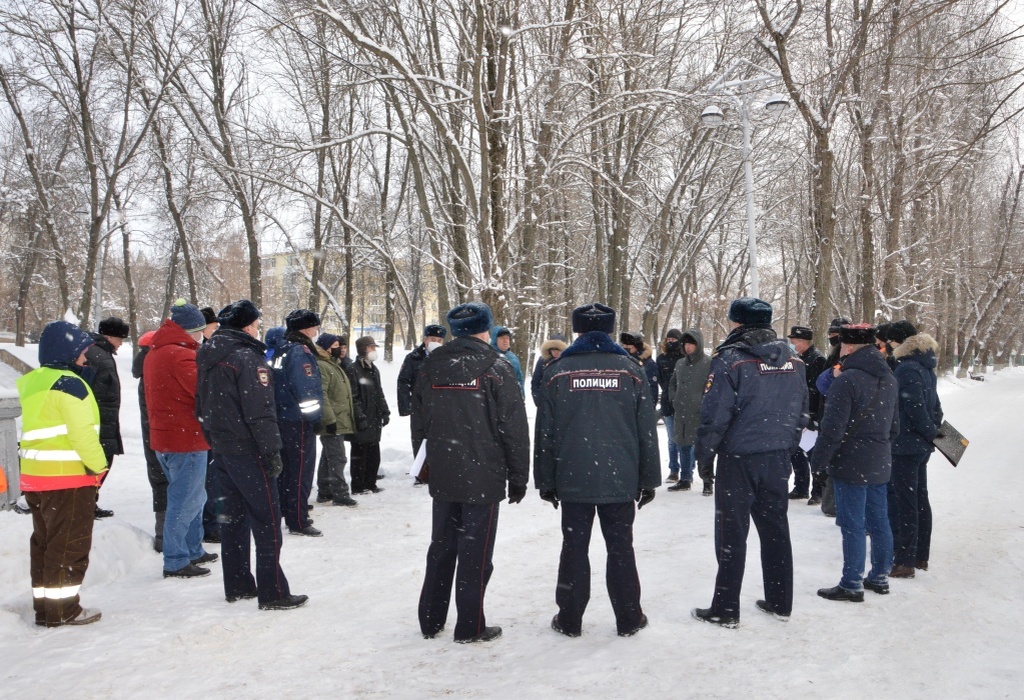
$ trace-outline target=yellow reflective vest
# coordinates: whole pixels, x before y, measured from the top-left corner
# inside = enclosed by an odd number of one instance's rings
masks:
[[[16,383],[22,410],[22,432],[20,444],[21,490],[29,492],[98,486],[106,472],[107,460],[99,440],[99,409],[91,388],[81,377],[68,370],[42,367],[19,378]]]

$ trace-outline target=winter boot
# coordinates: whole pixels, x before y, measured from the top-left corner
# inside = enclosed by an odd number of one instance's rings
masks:
[[[691,616],[695,619],[699,621],[717,625],[731,629],[736,629],[739,625],[739,618],[735,617],[720,615],[715,613],[710,609],[702,609],[696,608],[691,610]]]
[[[859,591],[854,591],[843,588],[837,585],[831,588],[817,590],[817,595],[828,600],[861,603],[864,599],[864,594],[863,590]]]
[[[163,533],[166,515],[165,511],[159,511],[154,513],[155,519],[155,525],[154,550],[159,553],[162,553],[163,547]]]
[[[703,489],[702,496],[713,496],[714,492],[713,482],[707,480],[703,482]]]
[[[889,575],[890,578],[909,578],[911,579],[915,577],[915,571],[914,567],[903,565],[894,565]]]
[[[667,488],[667,491],[687,491],[691,490],[691,481],[679,481],[675,484]]]
[[[478,635],[463,639],[456,638],[454,642],[464,644],[469,643],[484,642],[491,641],[500,637],[502,633],[502,628],[499,626],[487,626]]]
[[[305,604],[308,600],[308,596],[304,595],[295,595],[293,594],[277,600],[263,603],[259,603],[259,610],[284,610],[298,608]]]

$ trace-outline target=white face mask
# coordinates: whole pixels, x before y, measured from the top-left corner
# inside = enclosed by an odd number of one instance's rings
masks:
[[[372,363],[373,362],[377,361],[378,357],[376,350],[366,353],[366,360]]]
[[[425,346],[427,353],[429,353],[438,348],[442,346],[442,343],[435,341],[429,341]]]

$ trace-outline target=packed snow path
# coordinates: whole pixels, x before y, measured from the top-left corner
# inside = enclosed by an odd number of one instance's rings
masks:
[[[688,611],[710,604],[715,568],[712,540],[713,501],[697,492],[667,493],[664,489],[637,517],[635,538],[649,628],[632,638],[617,638],[603,579],[604,549],[596,526],[592,549],[593,593],[581,639],[567,639],[550,630],[560,538],[558,514],[531,490],[523,504],[501,507],[493,573],[487,599],[488,623],[504,627],[503,638],[483,645],[453,644],[454,604],[446,631],[433,641],[420,638],[415,610],[429,535],[430,498],[408,482],[408,420],[396,417],[384,432],[384,493],[361,497],[358,508],[317,507],[312,514],[325,536],[316,540],[285,535],[283,563],[293,591],[311,596],[307,607],[287,612],[258,612],[255,601],[225,603],[219,562],[210,577],[187,581],[162,579],[162,557],[151,550],[150,492],[141,455],[135,389],[126,358],[119,358],[124,386],[122,422],[128,454],[118,457],[101,499],[117,516],[96,523],[92,560],[82,592],[84,606],[102,609],[103,621],[83,628],[44,629],[33,626],[28,571],[29,517],[0,512],[0,697],[91,697],[258,698],[298,694],[308,698],[550,697],[849,698],[892,694],[905,698],[1018,696],[1024,676],[1024,654],[1018,632],[1024,627],[1024,525],[1018,420],[1024,409],[1024,370],[1011,370],[978,382],[942,382],[941,388],[946,417],[973,441],[959,469],[933,456],[929,477],[935,524],[930,570],[911,580],[893,580],[891,596],[868,595],[863,605],[818,599],[815,589],[837,584],[841,567],[840,532],[818,509],[797,501],[790,508],[796,570],[794,616],[785,624],[756,611],[753,601],[763,596],[756,532],[752,527],[740,628],[732,631],[693,621]],[[381,365],[392,406],[397,364]]]

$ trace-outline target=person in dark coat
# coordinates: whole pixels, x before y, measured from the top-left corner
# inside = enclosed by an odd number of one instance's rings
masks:
[[[280,452],[282,445],[278,424],[272,373],[264,358],[266,346],[258,340],[260,311],[248,300],[242,300],[225,307],[218,316],[220,328],[197,352],[198,373],[195,410],[207,440],[214,452],[213,465],[217,472],[218,491],[222,500],[221,521],[221,558],[226,601],[230,603],[257,597],[260,609],[274,610],[298,607],[307,602],[307,595],[293,595],[280,564],[281,534],[281,514],[276,480],[283,468]],[[250,563],[251,540],[255,540],[256,576],[252,575]]]
[[[511,350],[511,332],[507,327],[496,325],[492,327],[490,332],[491,344],[510,364],[515,372],[521,390],[525,397],[525,379],[520,361],[516,354]]]
[[[656,360],[660,393],[660,414],[665,422],[669,462],[669,471],[668,482],[678,482],[680,469],[679,450],[675,441],[674,417],[674,409],[669,393],[669,387],[676,364],[684,355],[681,339],[683,333],[678,329],[670,329],[661,344],[660,351]]]
[[[529,436],[524,400],[514,369],[487,343],[493,319],[488,305],[472,301],[454,308],[446,315],[454,340],[430,353],[421,369],[413,395],[411,427],[413,439],[422,441],[429,467],[429,491],[433,500],[431,540],[419,603],[419,623],[424,638],[434,638],[444,629],[454,581],[458,616],[454,631],[454,641],[464,643],[489,641],[501,636],[500,626],[487,626],[483,599],[493,570],[492,559],[500,502],[505,498],[507,483],[509,503],[518,503],[525,497],[529,472]]]
[[[356,339],[357,358],[347,369],[354,393],[354,399],[362,416],[355,433],[347,438],[351,441],[351,489],[353,494],[379,493],[384,490],[376,485],[381,460],[380,445],[382,430],[390,421],[390,411],[383,392],[380,374],[374,363],[377,359],[376,342],[370,335]]]
[[[690,490],[695,466],[694,448],[701,419],[700,411],[707,380],[711,370],[711,360],[704,350],[703,334],[697,329],[691,328],[681,335],[684,357],[676,364],[669,386],[669,396],[674,412],[672,424],[675,432],[674,439],[679,451],[680,473],[678,482],[666,490],[676,492]],[[701,474],[704,496],[713,496],[714,473],[706,472]]]
[[[542,344],[540,353],[531,378],[531,393],[535,406],[539,407],[543,375],[545,368],[561,355],[567,346],[565,341],[557,338],[553,338],[546,341]]]
[[[589,601],[591,572],[588,551],[595,513],[599,519],[607,550],[607,586],[619,636],[632,636],[649,624],[640,602],[640,586],[633,544],[633,527],[636,511],[651,501],[661,481],[657,429],[656,398],[649,391],[644,373],[612,339],[616,312],[600,304],[589,304],[573,310],[572,319],[576,340],[545,370],[537,418],[534,457],[534,483],[543,499],[562,509],[561,523],[563,539],[555,597],[559,610],[550,623],[554,630],[569,637],[581,636],[583,616]]]
[[[122,319],[112,316],[101,321],[98,325],[98,332],[90,334],[95,343],[87,350],[88,372],[92,377],[90,383],[100,411],[100,441],[108,460],[108,470],[112,468],[113,457],[124,453],[119,423],[119,414],[121,398],[121,386],[114,356],[130,332],[128,325]],[[98,502],[94,513],[97,519],[114,516],[112,510],[100,508]]]
[[[281,452],[284,469],[278,481],[284,518],[290,533],[311,537],[322,537],[322,532],[313,526],[308,514],[308,508],[316,466],[316,433],[322,430],[323,400],[322,380],[317,363],[317,349],[312,340],[319,334],[320,320],[317,314],[307,309],[291,311],[286,318],[286,332],[282,340],[275,348],[271,364],[274,374],[275,396],[279,428],[283,446]]]
[[[653,351],[650,345],[645,342],[642,335],[638,333],[622,332],[620,336],[620,344],[628,353],[642,368],[647,379],[650,392],[653,399],[657,404],[660,391],[657,363],[652,359]]]
[[[140,410],[140,419],[147,470],[147,477],[151,487],[155,522],[154,533],[154,550],[162,554],[163,542],[163,531],[167,505],[167,479],[151,446],[144,385],[145,360],[150,350],[150,343],[155,331],[148,331],[138,338],[139,350],[133,359],[132,370],[133,377],[138,379],[138,398]]]
[[[888,488],[889,519],[894,539],[894,565],[890,576],[897,578],[914,578],[916,569],[927,570],[932,528],[932,517],[927,484],[927,464],[934,447],[933,442],[942,424],[943,413],[937,390],[937,343],[930,335],[918,332],[908,321],[899,321],[889,331],[889,342],[894,345],[893,356],[896,363],[895,376],[899,389],[898,408],[900,431],[892,445],[892,473]]]
[[[881,594],[889,593],[888,579],[892,558],[892,537],[887,514],[886,487],[891,471],[891,441],[899,432],[899,423],[896,411],[897,384],[883,357],[874,345],[874,328],[868,324],[844,325],[840,331],[842,351],[842,370],[830,387],[816,443],[810,455],[811,467],[816,472],[827,470],[835,489],[836,523],[842,530],[844,560],[842,578],[837,586],[819,590],[818,595],[829,600],[863,602],[864,587]],[[865,537],[871,537],[871,571],[863,578],[866,552]]]
[[[216,472],[212,465],[213,451],[209,450],[207,454],[207,469],[206,486],[207,498],[203,511],[203,543],[220,543],[219,525],[217,517],[217,505],[219,501],[219,497],[216,487]],[[204,307],[200,310],[207,324],[202,333],[202,343],[207,343],[219,327],[216,311],[211,307]]]
[[[891,370],[895,370],[896,365],[896,361],[893,356],[893,350],[888,343],[890,330],[894,325],[891,323],[882,323],[877,326],[875,332],[875,344],[877,348],[884,356]]]
[[[819,413],[819,408],[822,398],[815,385],[816,380],[826,367],[826,358],[813,344],[813,330],[805,326],[793,326],[787,337],[805,365],[808,390],[810,419],[808,430],[817,431],[817,422],[815,418]],[[790,457],[794,475],[794,488],[789,494],[790,500],[809,498],[808,505],[819,505],[824,482],[823,476],[817,474],[812,486],[812,482],[807,454],[798,446]]]
[[[424,331],[423,342],[405,357],[398,376],[397,397],[400,416],[411,416],[412,395],[419,372],[429,353],[443,345],[447,330],[444,326],[437,324],[430,324],[425,327]],[[418,452],[420,445],[418,440],[412,438],[412,450],[414,458]],[[424,483],[419,476],[415,476],[415,485],[419,486]]]
[[[808,396],[803,362],[771,328],[772,306],[761,299],[746,297],[733,301],[728,314],[733,329],[715,352],[702,404],[695,456],[703,474],[709,472],[717,455],[715,543],[719,568],[711,608],[693,610],[691,614],[698,620],[732,628],[738,626],[740,615],[739,599],[746,558],[746,542],[751,518],[757,528],[760,540],[765,599],[757,602],[757,608],[780,619],[791,615],[793,590],[793,559],[787,513],[788,503],[789,455],[798,444],[802,429],[807,425]]]

